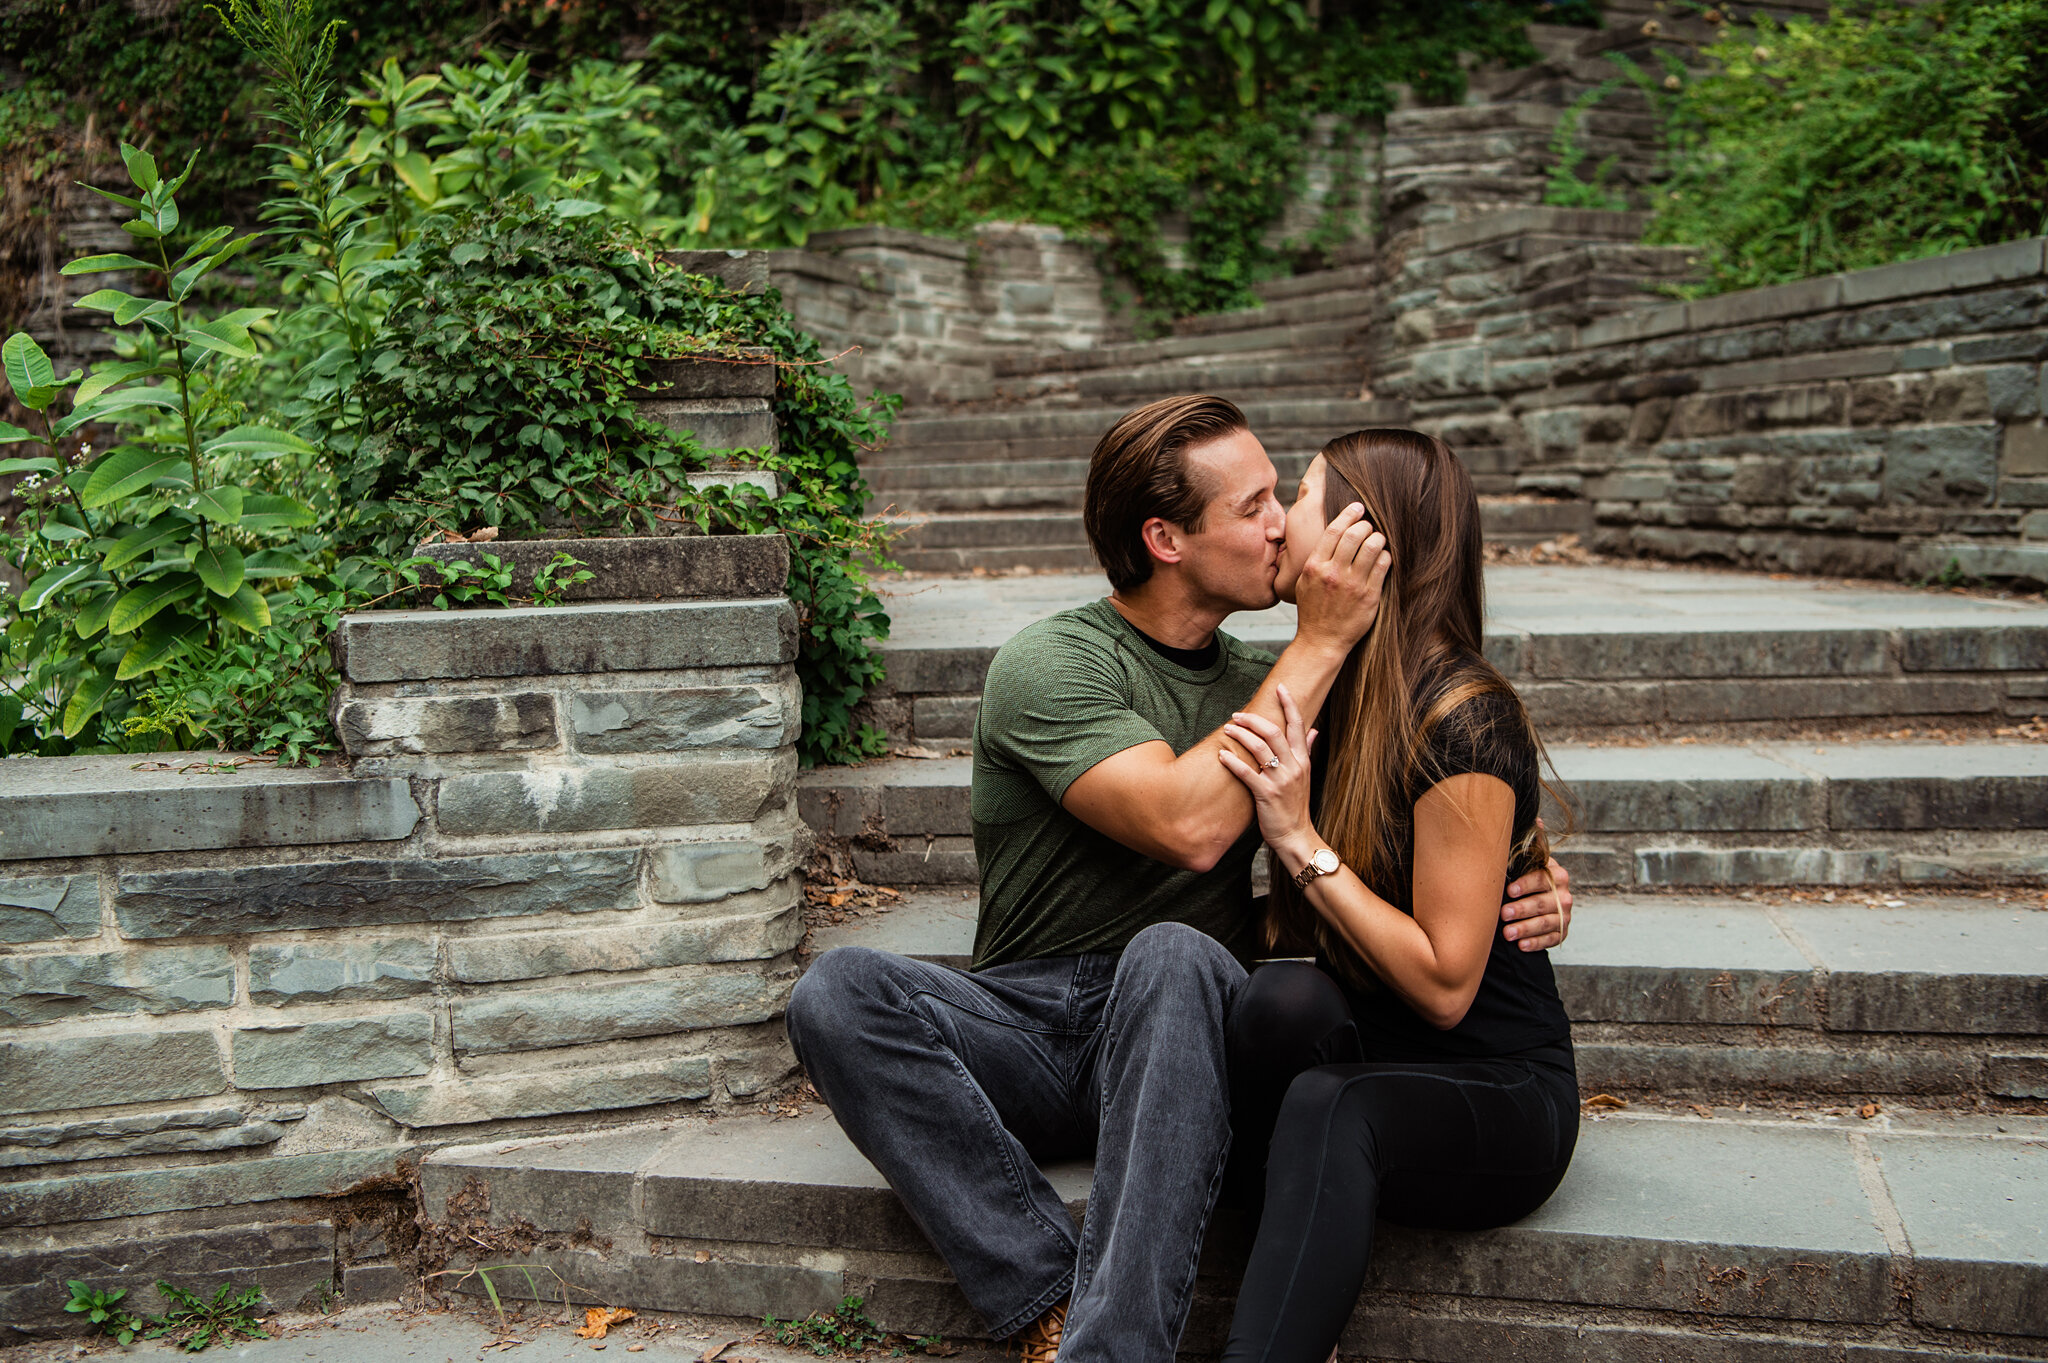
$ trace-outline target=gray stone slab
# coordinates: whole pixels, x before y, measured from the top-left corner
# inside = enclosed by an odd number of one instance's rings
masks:
[[[0,775],[0,860],[194,849],[390,840],[408,837],[420,814],[404,779],[355,779],[330,767],[289,769],[256,764],[218,775],[198,770],[219,754],[164,754],[143,765],[130,756],[86,756],[7,760]],[[161,762],[168,770],[136,770]]]
[[[1634,882],[1643,886],[1860,885],[1891,880],[1898,872],[1898,861],[1889,849],[1843,849],[1803,846],[1781,847],[1637,847]]]
[[[643,1226],[655,1235],[785,1245],[929,1252],[929,1244],[877,1171],[850,1143],[828,1112],[816,1111],[795,1119],[766,1123],[756,1119],[726,1118],[693,1129],[643,1169]],[[1084,1163],[1052,1165],[1046,1173],[1077,1219],[1085,1202],[1092,1170]]]
[[[248,948],[251,1002],[275,1004],[401,998],[429,991],[435,986],[438,958],[438,945],[429,937],[368,938],[353,934],[345,938],[319,938],[275,944],[258,942]]]
[[[1843,1031],[2048,1035],[2048,911],[1974,901],[1928,907],[1909,905],[1896,908],[1791,903],[1775,910],[1821,958],[1828,973],[1827,1027]]]
[[[211,1027],[52,1039],[12,1039],[0,1042],[0,1073],[7,1077],[0,1089],[0,1113],[29,1113],[207,1096],[225,1091],[229,1080]]]
[[[552,695],[531,691],[502,695],[439,697],[397,697],[347,701],[337,708],[336,727],[351,758],[408,754],[532,751],[556,747],[561,742]]]
[[[101,907],[97,874],[0,877],[0,942],[21,943],[97,936],[101,926]]]
[[[777,749],[795,742],[801,721],[801,692],[792,675],[779,684],[578,692],[568,699],[568,723],[578,752],[599,754],[698,750],[714,748]]]
[[[971,890],[935,887],[911,892],[896,907],[859,913],[843,922],[813,929],[812,948],[814,956],[841,946],[863,946],[964,969],[971,959],[978,914],[978,895]]]
[[[546,766],[524,771],[471,773],[445,776],[439,786],[436,813],[442,831],[457,835],[558,832],[751,823],[785,805],[797,766],[793,748],[768,753],[696,752],[653,766]]]
[[[731,1314],[755,1321],[769,1314],[786,1320],[834,1310],[848,1292],[847,1273],[827,1260],[815,1265],[765,1263],[712,1259],[700,1264],[687,1254],[606,1256],[581,1250],[556,1250],[520,1257],[491,1257],[490,1263],[525,1263],[536,1268],[534,1286],[518,1271],[493,1276],[503,1294],[560,1303],[553,1293],[555,1277],[539,1269],[550,1269],[570,1286],[571,1299],[580,1305],[633,1301],[653,1310]],[[749,1357],[773,1357],[770,1351],[749,1344]],[[472,1281],[461,1289],[473,1296],[482,1296],[482,1286]],[[671,1356],[683,1361],[701,1354],[685,1353]]]
[[[649,851],[651,894],[657,903],[711,903],[743,892],[764,889],[792,871],[811,840],[809,830],[799,825],[753,838],[664,844]]]
[[[1929,828],[2007,830],[2048,828],[2048,744],[1971,742],[1967,743],[1845,743],[1819,746],[1776,745],[1766,751],[1781,761],[1815,773],[1828,781],[1829,826],[1836,829],[1904,830]]]
[[[711,1058],[699,1055],[617,1064],[582,1063],[574,1068],[505,1075],[465,1076],[459,1080],[371,1088],[368,1095],[389,1117],[409,1128],[429,1128],[489,1121],[636,1108],[705,1098],[711,1094]]]
[[[626,926],[451,937],[446,945],[449,979],[459,983],[493,983],[599,971],[637,971],[716,962],[769,959],[794,949],[804,930],[797,914],[798,883],[791,877],[776,894],[753,893],[730,901],[731,912],[667,922],[643,921]]]
[[[196,946],[75,954],[41,954],[0,957],[0,1023],[17,1026],[47,1023],[78,1017],[135,1014],[159,1015],[232,1005],[237,997],[234,964],[226,946]]]
[[[1824,783],[1756,749],[1698,744],[1680,749],[1552,745],[1549,751],[1558,775],[1581,806],[1581,827],[1587,831],[1701,831],[1796,830],[1824,827]]]
[[[1911,1311],[1917,1320],[1943,1328],[2048,1337],[2048,1146],[2036,1141],[1872,1135],[1869,1139],[1913,1250]]]
[[[477,1200],[471,1190],[479,1179],[488,1188],[490,1216],[500,1225],[521,1218],[543,1232],[568,1232],[585,1223],[603,1234],[619,1234],[634,1222],[637,1212],[633,1191],[637,1173],[679,1136],[675,1127],[662,1124],[588,1135],[448,1147],[426,1158],[421,1167],[422,1211],[431,1219],[458,1222],[466,1219]]]
[[[632,849],[592,849],[427,859],[325,861],[241,868],[122,874],[114,907],[124,936],[136,939],[175,937],[189,933],[224,934],[495,918],[555,911],[584,913],[633,907],[639,903],[638,852]]]
[[[101,1291],[125,1290],[121,1306],[139,1313],[159,1313],[168,1307],[155,1286],[162,1280],[209,1299],[223,1280],[263,1289],[262,1314],[297,1308],[333,1278],[336,1230],[330,1221],[227,1227],[168,1234],[146,1232],[80,1244],[24,1242],[0,1257],[0,1331],[40,1334],[70,1333],[79,1319],[63,1311],[69,1280],[80,1280]],[[138,1342],[134,1350],[172,1347]]]
[[[731,355],[703,355],[674,358],[650,358],[645,363],[648,374],[647,396],[689,398],[712,397],[750,397],[773,398],[777,369],[773,351],[758,347],[746,347]],[[763,282],[768,277],[763,269],[760,277]]]
[[[582,987],[514,992],[504,990],[453,1000],[450,1005],[453,1042],[457,1056],[538,1050],[760,1022],[779,1016],[795,979],[789,970],[726,966],[696,968],[670,977],[609,985],[598,991]]]
[[[1562,999],[1574,1021],[1817,1026],[1818,983],[1811,966],[1758,907],[1725,901],[1602,898],[1593,911],[1576,914],[1568,942],[1550,953]]]
[[[570,602],[733,600],[780,596],[787,585],[789,555],[786,538],[779,535],[673,535],[609,538],[501,541],[484,544],[436,544],[422,546],[417,553],[444,563],[466,560],[474,565],[483,554],[494,554],[515,571],[513,591],[529,593],[536,571],[564,553],[580,561],[594,579],[567,587],[561,597]]]
[[[89,1174],[0,1185],[0,1227],[53,1225],[209,1207],[227,1207],[286,1199],[333,1196],[366,1179],[391,1177],[398,1173],[398,1162],[412,1153],[407,1145],[249,1158],[213,1164]]]
[[[786,598],[761,600],[570,605],[548,609],[366,611],[344,617],[335,644],[346,678],[356,683],[464,678],[563,675],[786,663],[796,654],[796,617]]]
[[[236,1087],[250,1089],[309,1087],[325,1084],[426,1074],[433,1062],[434,1016],[422,1011],[407,1011],[364,1018],[277,1022],[237,1028],[231,1035],[231,1054]]]
[[[237,1107],[212,1107],[0,1128],[0,1167],[20,1167],[95,1159],[206,1152],[274,1144],[288,1132],[287,1122],[303,1119],[304,1107],[273,1107],[258,1118]]]
[[[1678,677],[1695,678],[1876,675],[1888,670],[1888,633],[1880,629],[1688,629],[1689,622],[1675,622],[1665,628],[1571,634],[1532,633],[1529,644],[1530,670],[1538,678],[1588,677],[1606,680],[1643,677]]]
[[[1702,1041],[1606,1040],[1582,1035],[1574,1044],[1580,1081],[1609,1091],[1655,1095],[1662,1101],[1726,1098],[1760,1094],[1807,1103],[1821,1095],[1859,1102],[1873,1094],[1918,1095],[1937,1100],[1975,1099],[1986,1091],[1985,1068],[1979,1056],[1965,1047],[1945,1048],[1910,1044],[1862,1046],[1825,1045],[1816,1032],[1794,1027],[1772,1033],[1751,1029],[1721,1031],[1709,1028],[1684,1034],[1712,1038]]]
[[[1801,1320],[1876,1322],[1891,1314],[1890,1256],[1861,1187],[1845,1136],[1833,1133],[1716,1123],[1610,1120],[1586,1125],[1569,1175],[1549,1202],[1518,1225],[1475,1237],[1420,1233],[1389,1236],[1371,1277],[1376,1285],[1420,1292],[1485,1267],[1488,1295]]]

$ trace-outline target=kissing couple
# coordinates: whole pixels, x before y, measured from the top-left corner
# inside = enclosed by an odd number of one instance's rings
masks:
[[[1488,1228],[1525,1217],[1557,1188],[1574,1149],[1579,1107],[1569,1027],[1546,954],[1568,931],[1570,894],[1538,820],[1540,744],[1518,695],[1483,655],[1482,535],[1470,477],[1443,441],[1408,429],[1366,429],[1330,441],[1283,505],[1274,466],[1236,405],[1212,395],[1154,401],[1118,419],[1092,452],[1084,522],[1112,595],[1027,626],[991,662],[974,734],[971,808],[981,901],[971,969],[962,971],[867,948],[839,948],[819,958],[794,989],[787,1021],[797,1055],[849,1138],[888,1179],[996,1338],[1014,1338],[1026,1363],[1171,1363],[1187,1317],[1206,1225],[1220,1195],[1258,1214],[1258,1229],[1223,1355],[1227,1363],[1321,1363],[1332,1355],[1365,1278],[1376,1216],[1436,1228]],[[1227,615],[1294,601],[1298,633],[1277,659],[1218,631]],[[1094,1155],[1086,1217],[1078,1233],[1040,1163]],[[1271,894],[1253,898],[1253,858],[1270,847]]]

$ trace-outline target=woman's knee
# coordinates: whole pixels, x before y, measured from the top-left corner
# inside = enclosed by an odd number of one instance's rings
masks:
[[[1332,1034],[1353,1021],[1341,991],[1321,970],[1305,962],[1272,962],[1255,969],[1236,997],[1229,1020],[1229,1034],[1234,1050],[1260,1054],[1312,1052]]]

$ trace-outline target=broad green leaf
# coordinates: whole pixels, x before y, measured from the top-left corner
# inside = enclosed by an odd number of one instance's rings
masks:
[[[121,304],[138,301],[134,296],[119,290],[109,288],[97,290],[75,301],[72,306],[92,310],[113,313],[117,312]]]
[[[58,543],[90,538],[90,532],[53,517],[40,528],[39,534],[41,538],[53,543]]]
[[[173,612],[169,617],[160,616],[139,632],[134,642],[120,661],[115,674],[117,680],[129,680],[160,668],[174,659],[192,639],[201,633],[203,626],[200,622]]]
[[[251,584],[245,582],[233,596],[215,604],[221,618],[252,633],[258,632],[270,626],[272,617],[266,600]]]
[[[274,315],[276,309],[266,308],[245,307],[232,310],[210,320],[237,328],[246,329],[258,321]]]
[[[113,308],[114,321],[120,325],[126,325],[172,311],[175,305],[167,300],[156,300],[140,298],[131,298]]]
[[[114,253],[82,257],[74,260],[62,267],[60,274],[67,276],[111,271],[136,269],[154,272],[160,271],[161,267],[126,254]]]
[[[259,425],[239,425],[209,440],[202,446],[202,452],[209,456],[230,452],[269,454],[297,453],[310,455],[317,453],[315,447],[302,438],[286,431]]]
[[[232,234],[233,230],[231,226],[223,225],[212,230],[199,239],[181,253],[176,263],[182,265],[210,252],[222,241]]]
[[[19,396],[28,390],[56,386],[55,367],[37,342],[25,333],[15,332],[0,347],[0,359],[10,388]]]
[[[316,513],[310,508],[292,498],[267,494],[246,494],[243,500],[243,513],[239,524],[243,530],[260,531],[303,528],[313,525],[317,519]]]
[[[0,460],[0,475],[16,473],[29,473],[41,475],[51,475],[61,471],[61,467],[55,459],[46,457],[12,458]],[[10,443],[23,438],[34,438],[26,432],[17,437],[8,437],[0,431],[0,443]],[[21,428],[6,428],[17,431]]]
[[[154,156],[125,142],[120,143],[119,150],[129,175],[136,186],[146,192],[156,187],[159,182],[159,174]]]
[[[32,411],[44,411],[50,406],[59,390],[55,385],[43,385],[16,391],[16,398],[23,407]]]
[[[603,212],[603,204],[594,201],[583,199],[561,199],[553,202],[552,207],[557,216],[565,218],[574,218],[588,216]]]
[[[100,709],[115,680],[111,672],[93,672],[82,678],[72,695],[62,715],[62,733],[67,738],[75,737]]]
[[[26,429],[7,422],[0,422],[0,444],[8,444],[39,439],[34,433]],[[11,472],[36,471],[22,467],[12,467],[32,462],[16,459],[0,461],[0,473]],[[54,467],[48,471],[56,472]]]
[[[81,639],[90,639],[104,629],[107,618],[118,595],[117,591],[107,590],[89,601],[73,619],[74,630]]]
[[[165,234],[149,221],[136,220],[120,224],[121,229],[142,240],[158,240]]]
[[[241,587],[245,573],[244,558],[239,548],[216,539],[197,552],[193,559],[193,569],[210,592],[217,596],[226,597],[232,595]]]
[[[244,576],[249,579],[269,579],[282,577],[303,576],[311,570],[311,564],[286,551],[275,549],[263,549],[247,555]],[[245,512],[243,526],[248,527],[250,518]]]
[[[233,525],[240,521],[243,512],[244,492],[238,487],[215,487],[199,490],[189,508],[209,520],[225,525]]]
[[[117,569],[153,553],[159,548],[195,531],[195,522],[175,514],[165,514],[120,538],[106,554],[103,565],[110,570]]]
[[[131,447],[114,451],[94,469],[79,499],[88,508],[100,506],[128,494],[151,486],[161,479],[178,478],[189,483],[190,465],[183,454],[162,450]]]
[[[135,418],[118,415],[140,407],[149,407],[172,412],[182,411],[178,392],[166,387],[121,388],[103,393],[89,402],[74,406],[71,413],[53,424],[53,434],[60,437],[91,422],[100,421],[131,421]]]
[[[391,160],[390,165],[410,192],[429,207],[440,200],[440,188],[429,159],[420,152],[409,152]]]
[[[136,212],[143,212],[143,205],[140,200],[88,184],[80,185],[91,192]]]
[[[117,636],[133,632],[162,610],[189,598],[203,589],[199,578],[189,573],[174,573],[132,589],[122,595],[113,608],[108,621],[109,634]]]
[[[258,353],[247,331],[240,327],[216,321],[186,327],[181,334],[182,339],[203,349],[219,352],[235,358],[247,359],[254,358]]]
[[[169,372],[169,368],[144,359],[99,364],[80,385],[74,397],[76,406],[89,403],[115,385],[139,377]]]
[[[39,610],[67,587],[86,579],[98,570],[99,565],[91,559],[77,559],[47,571],[27,586],[19,600],[22,610]]]

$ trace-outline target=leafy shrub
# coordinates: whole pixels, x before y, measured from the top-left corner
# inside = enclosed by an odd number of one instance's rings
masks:
[[[825,368],[815,340],[796,329],[776,294],[749,296],[671,266],[629,228],[568,205],[527,200],[426,218],[394,277],[393,303],[369,364],[366,391],[381,423],[349,476],[350,499],[372,509],[375,551],[396,555],[429,535],[495,525],[519,535],[665,533],[687,520],[699,529],[786,534],[792,545],[791,593],[803,628],[798,671],[805,688],[804,760],[845,761],[881,751],[882,736],[853,722],[852,709],[882,672],[872,644],[886,636],[887,619],[861,565],[886,563],[886,535],[862,517],[866,492],[857,457],[886,438],[896,399],[879,397],[862,408],[844,377]],[[655,358],[684,356],[758,364],[764,348],[775,364],[779,454],[757,456],[785,485],[772,499],[749,489],[692,491],[686,476],[708,462],[702,448],[637,414],[632,398],[649,385]]]
[[[269,309],[241,309],[202,321],[189,306],[199,284],[254,241],[223,226],[201,234],[175,256],[167,242],[181,224],[175,195],[190,171],[165,180],[150,155],[123,144],[122,154],[138,198],[96,190],[133,213],[123,225],[151,260],[120,253],[78,258],[63,268],[66,275],[118,271],[165,280],[165,296],[153,298],[110,288],[94,291],[77,303],[132,329],[131,359],[97,366],[92,376],[57,379],[49,360],[31,338],[18,333],[5,343],[6,376],[19,404],[44,416],[43,455],[7,460],[0,470],[31,475],[20,520],[0,541],[28,583],[7,626],[7,675],[14,694],[0,701],[0,725],[37,746],[75,744],[99,718],[118,719],[150,677],[193,649],[217,648],[233,630],[257,634],[271,625],[270,608],[258,582],[301,574],[307,567],[288,547],[289,532],[310,525],[315,513],[296,499],[218,477],[220,460],[310,452],[306,442],[287,432],[238,420],[244,414],[210,382],[216,362],[257,354],[248,328],[269,315]],[[90,424],[127,432],[112,449],[67,463],[60,441]],[[0,425],[0,443],[37,440],[29,429]],[[70,413],[53,416],[59,394],[78,384]]]
[[[1707,50],[1714,72],[1688,84],[1672,108],[1670,171],[1649,239],[1703,246],[1709,275],[1700,292],[1753,287],[1993,243],[2048,230],[2041,187],[2048,182],[2048,0],[1934,0],[1926,5],[1849,10],[1820,23],[1797,18],[1781,25],[1758,11],[1754,31],[1729,31]]]

